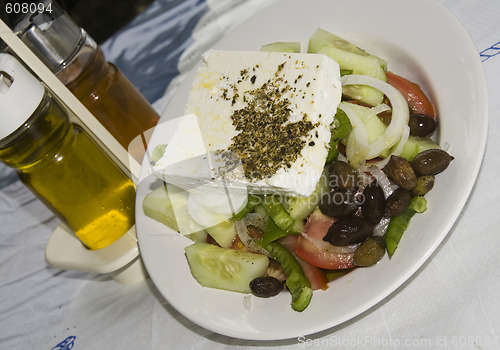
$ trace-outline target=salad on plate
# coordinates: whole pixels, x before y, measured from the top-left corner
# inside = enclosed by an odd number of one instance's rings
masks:
[[[438,116],[431,102],[418,85],[390,71],[386,61],[319,27],[310,37],[307,53],[301,53],[300,42],[279,42],[263,45],[260,52],[210,50],[203,57],[204,63],[197,73],[179,129],[169,143],[157,146],[152,153],[152,172],[165,182],[149,193],[143,201],[143,213],[193,240],[185,249],[186,261],[194,278],[203,286],[269,298],[287,290],[291,295],[291,307],[298,312],[306,310],[316,289],[334,288],[332,281],[357,268],[369,268],[385,257],[392,257],[412,217],[427,210],[425,196],[433,187],[437,175],[446,169],[453,159],[436,141]]]

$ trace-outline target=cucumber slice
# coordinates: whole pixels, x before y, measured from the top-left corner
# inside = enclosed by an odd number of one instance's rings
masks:
[[[341,69],[348,70],[352,70],[353,74],[368,75],[386,82],[385,72],[376,59],[370,56],[362,56],[342,50],[330,45],[326,45],[320,49],[318,53],[327,55],[339,63]],[[348,86],[343,86],[342,93],[346,96],[372,106],[375,106],[382,103],[384,95],[382,92],[372,87],[363,85],[346,85]]]
[[[379,57],[372,55],[348,41],[336,35],[321,28],[318,28],[314,34],[309,38],[308,53],[318,53],[321,48],[326,45],[331,45],[345,51],[353,53],[362,56],[367,56],[375,58],[384,71],[387,69],[387,62]]]
[[[207,233],[223,248],[229,248],[237,234],[234,220],[230,219],[222,222],[216,225],[206,229]]]
[[[301,46],[300,42],[275,42],[269,44],[263,45],[260,49],[260,51],[267,52],[275,52],[296,53],[300,53],[301,47]]]
[[[288,211],[293,220],[300,222],[306,218],[313,212],[314,208],[318,206],[321,198],[324,193],[328,192],[329,189],[328,178],[325,171],[321,176],[319,181],[314,192],[308,197],[290,197],[287,199],[288,205]]]
[[[207,243],[196,243],[185,248],[186,255],[192,275],[202,286],[219,289],[243,293],[251,293],[249,285],[252,280],[257,277],[264,276],[270,261],[267,256],[260,254],[218,247]]]
[[[153,219],[162,223],[172,229],[179,232],[179,227],[175,216],[170,198],[168,194],[168,190],[166,185],[165,185],[158,188],[147,194],[143,201],[142,205],[145,215]]]
[[[193,241],[193,242],[198,243],[200,242],[205,243],[207,242],[207,233],[205,230],[201,230],[201,231],[194,232],[189,234],[184,235]]]
[[[188,212],[187,205],[189,194],[185,191],[173,185],[168,184],[159,187],[147,194],[143,201],[142,205],[145,215],[157,221],[195,241],[206,239],[206,233],[201,225],[195,222],[190,216]]]
[[[358,74],[371,76],[380,80],[387,81],[385,74],[387,63],[383,60],[366,52],[353,44],[336,35],[319,28],[310,38],[309,43],[308,52],[324,54],[332,58],[340,65],[340,69],[344,71],[352,71],[352,74]],[[348,97],[352,98],[372,106],[382,103],[384,95],[378,90],[368,86],[358,85],[349,85],[343,87],[343,94]]]
[[[428,149],[441,149],[441,147],[431,139],[423,137],[418,137],[410,135],[406,144],[400,156],[405,158],[411,162],[415,156],[419,153]]]

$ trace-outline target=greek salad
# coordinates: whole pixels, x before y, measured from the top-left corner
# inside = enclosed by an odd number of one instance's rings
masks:
[[[192,274],[201,286],[257,295],[266,298],[288,291],[291,296],[291,307],[298,312],[306,310],[316,289],[326,290],[334,280],[357,268],[369,268],[386,256],[390,258],[395,254],[399,243],[413,216],[426,210],[427,206],[425,196],[433,187],[438,174],[445,170],[454,158],[434,140],[439,121],[437,113],[429,99],[418,85],[391,71],[384,59],[375,56],[334,34],[320,28],[310,37],[307,53],[327,55],[339,64],[342,87],[342,97],[330,127],[331,133],[324,169],[314,192],[306,197],[287,196],[272,194],[249,194],[245,204],[230,218],[210,227],[202,227],[187,235],[194,242],[184,250]],[[143,202],[144,214],[179,232],[182,220],[192,220],[174,214],[173,201],[187,203],[187,194],[179,189],[172,193],[173,186],[165,184],[147,195]],[[299,42],[278,42],[262,46],[261,51],[299,53],[301,49]],[[158,159],[165,150],[164,144],[153,152],[153,161]]]

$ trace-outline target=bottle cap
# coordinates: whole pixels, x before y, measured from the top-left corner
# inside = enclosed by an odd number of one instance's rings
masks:
[[[43,86],[17,59],[10,55],[5,53],[0,53],[0,140],[9,135],[25,123],[27,119],[31,116],[41,102],[45,90]]]
[[[85,31],[77,25],[65,11],[55,2],[51,0],[46,0],[43,7],[48,9],[49,3],[51,11],[32,14],[28,14],[15,25],[14,31],[20,38],[39,58],[55,74],[64,67],[65,63],[73,58],[85,41],[87,35]]]

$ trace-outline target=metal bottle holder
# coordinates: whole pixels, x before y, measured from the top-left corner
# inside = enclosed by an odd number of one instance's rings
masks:
[[[45,258],[48,264],[57,269],[72,270],[111,275],[115,281],[121,284],[132,284],[148,278],[148,276],[141,259],[138,246],[135,225],[119,239],[105,248],[94,250],[87,249],[79,240],[65,225],[61,224],[57,227],[48,240],[45,251]],[[136,184],[139,177],[140,165],[99,122],[88,110],[23,42],[16,35],[4,22],[0,20],[0,37],[5,43],[32,72],[39,78],[58,100],[67,107],[100,145],[111,157],[132,179]]]

